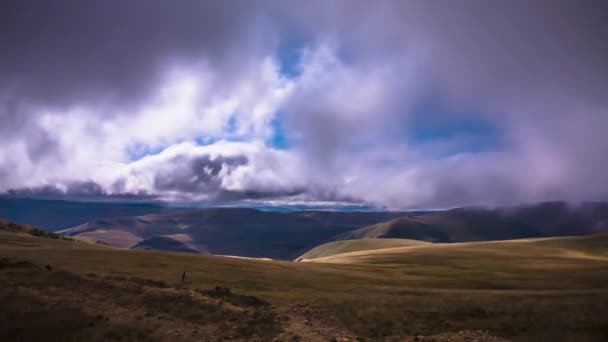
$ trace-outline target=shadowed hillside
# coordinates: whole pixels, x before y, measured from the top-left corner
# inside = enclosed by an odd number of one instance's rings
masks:
[[[495,208],[460,208],[444,211],[422,212],[333,212],[313,211],[291,212],[263,211],[247,208],[214,208],[173,211],[130,217],[97,219],[61,232],[67,235],[93,238],[119,247],[187,251],[215,254],[292,260],[309,250],[323,243],[339,240],[394,238],[434,242],[456,242],[497,240],[590,234],[608,231],[608,205],[604,203],[587,203],[573,206],[560,202],[552,202],[526,206]]]
[[[324,213],[311,211],[299,212],[273,212],[244,208],[215,208],[178,211],[134,217],[96,220],[61,232],[71,236],[84,236],[100,240],[116,246],[142,248],[145,244],[146,248],[174,250],[175,246],[184,244],[189,249],[204,253],[253,257],[264,257],[284,259],[293,259],[305,251],[319,244],[330,240],[333,236],[350,231],[370,222],[379,222],[404,214],[392,212],[330,212]],[[148,240],[159,236],[160,240]]]
[[[434,242],[453,242],[503,240],[525,238],[577,235],[584,235],[604,232],[608,232],[608,203],[585,203],[573,206],[563,202],[549,202],[529,206],[507,207],[491,209],[479,208],[458,208],[450,210],[431,212],[399,218],[386,222],[376,224],[339,235],[336,239],[341,240],[372,238],[399,238],[420,240]]]
[[[176,239],[162,236],[156,236],[144,240],[131,247],[132,249],[153,250],[160,250],[180,252],[193,253],[198,253],[200,252],[196,249],[189,247],[189,244],[183,242]]]

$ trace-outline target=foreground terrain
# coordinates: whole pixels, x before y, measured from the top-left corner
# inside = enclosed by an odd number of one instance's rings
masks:
[[[429,336],[422,340],[453,341],[500,341],[504,339],[519,341],[605,341],[608,337],[608,235],[598,235],[585,237],[454,244],[424,244],[340,253],[307,262],[291,262],[243,259],[180,253],[127,250],[89,243],[36,236],[30,234],[0,231],[0,298],[4,304],[0,314],[0,339],[7,340],[23,337],[28,340],[50,339],[61,340],[250,340],[351,341],[356,339],[413,341],[418,335]]]

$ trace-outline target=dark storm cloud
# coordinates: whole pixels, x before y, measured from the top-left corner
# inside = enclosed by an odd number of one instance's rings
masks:
[[[178,166],[167,171],[158,171],[154,176],[154,191],[161,193],[171,192],[177,194],[184,200],[188,200],[189,196],[206,195],[205,201],[231,202],[252,199],[262,199],[288,197],[304,194],[307,190],[302,188],[284,189],[227,189],[222,186],[222,181],[238,168],[249,165],[249,161],[246,155],[213,158],[207,155],[190,158],[180,154],[167,162]]]
[[[11,189],[6,192],[5,196],[21,198],[56,199],[81,200],[125,201],[154,201],[159,199],[158,196],[151,195],[144,191],[129,193],[123,193],[117,192],[109,193],[103,187],[97,183],[92,181],[76,181],[74,182],[68,182],[58,185],[49,185]]]
[[[0,72],[0,90],[37,102],[65,105],[81,102],[137,102],[152,87],[156,85],[164,69],[175,60],[194,63],[203,58],[238,73],[251,56],[265,48],[265,42],[255,37],[264,27],[253,26],[257,12],[253,3],[230,1],[215,2],[188,0],[177,2],[157,0],[149,1],[90,1],[62,0],[50,2],[9,0],[0,4]],[[235,53],[244,44],[248,49]]]
[[[221,188],[222,176],[220,173],[228,174],[238,167],[245,165],[249,162],[245,156],[227,157],[222,157],[212,158],[208,156],[201,156],[189,160],[183,156],[178,156],[168,161],[168,162],[179,166],[166,172],[160,171],[154,176],[154,189],[160,191],[173,191],[181,193],[213,194],[219,192]]]
[[[105,190],[98,184],[92,181],[87,181],[85,182],[68,182],[62,186],[52,185],[48,185],[36,187],[13,189],[8,191],[8,194],[12,196],[33,197],[43,197],[48,198],[65,196],[74,197],[90,197],[105,196],[106,194]]]

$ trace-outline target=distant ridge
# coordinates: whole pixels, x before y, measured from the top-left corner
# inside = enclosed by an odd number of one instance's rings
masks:
[[[319,244],[333,240],[335,236],[371,224],[385,221],[406,214],[394,212],[321,212],[314,211],[292,212],[275,212],[246,208],[208,208],[200,209],[175,211],[132,217],[113,218],[94,220],[60,232],[72,236],[84,236],[100,240],[116,246],[127,248],[173,250],[186,249],[203,253],[261,258],[271,258],[291,260],[307,250]],[[165,237],[162,239],[149,240],[155,237]],[[178,242],[187,243],[183,246]]]
[[[419,240],[433,242],[462,242],[473,241],[506,240],[524,238],[583,235],[608,232],[608,203],[602,202],[571,205],[565,202],[547,202],[527,206],[505,207],[491,209],[481,208],[459,208],[443,211],[438,211],[403,217],[365,227],[338,235],[335,239],[342,240],[377,238],[398,238]]]
[[[92,220],[105,218],[135,216],[168,211],[176,210],[171,208],[155,204],[143,203],[94,202],[83,202],[60,200],[50,200],[8,197],[0,195],[0,218],[16,222],[42,227],[48,230],[53,231],[69,228]]]

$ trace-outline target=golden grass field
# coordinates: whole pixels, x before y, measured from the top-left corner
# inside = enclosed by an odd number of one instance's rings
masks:
[[[302,261],[322,258],[344,253],[364,251],[365,252],[373,250],[380,250],[388,248],[401,247],[409,247],[419,245],[428,244],[428,242],[415,240],[391,238],[383,238],[381,239],[367,239],[345,240],[329,242],[316,247],[308,251],[295,260],[298,261]]]
[[[197,289],[227,287],[240,294],[256,296],[280,308],[304,303],[325,309],[350,332],[368,340],[382,340],[391,336],[426,335],[463,330],[487,330],[496,335],[519,341],[608,341],[608,234],[583,237],[449,244],[419,244],[342,253],[304,262],[269,261],[166,252],[125,250],[84,242],[49,239],[0,231],[0,258],[28,261],[36,265],[52,265],[53,269],[95,278],[136,277],[165,282],[170,286]],[[186,271],[186,283],[181,285],[181,274]]]

